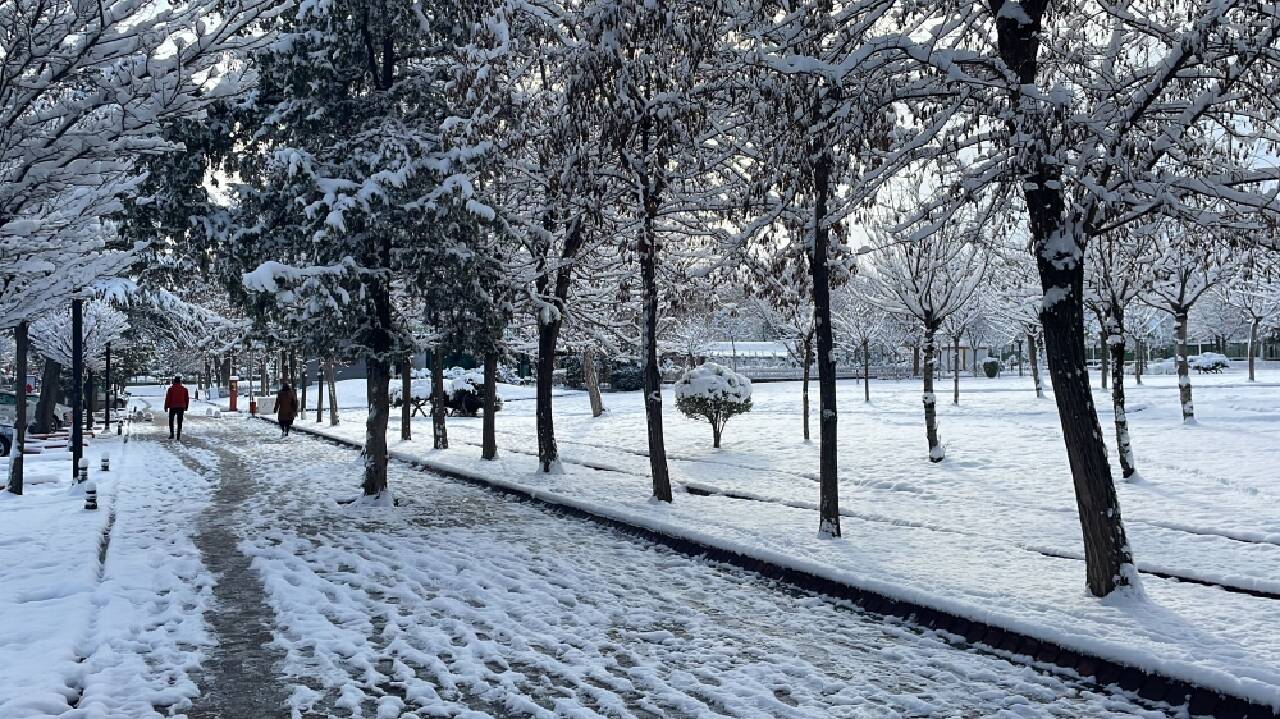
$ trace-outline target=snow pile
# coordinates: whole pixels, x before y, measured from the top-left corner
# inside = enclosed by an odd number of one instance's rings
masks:
[[[748,402],[751,398],[752,388],[750,380],[744,376],[736,373],[730,369],[715,363],[707,362],[686,372],[675,384],[674,391],[676,399],[693,399],[726,400],[733,403],[740,404]]]

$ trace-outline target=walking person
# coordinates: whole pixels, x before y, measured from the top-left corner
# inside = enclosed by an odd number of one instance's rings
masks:
[[[282,436],[288,436],[298,411],[298,401],[296,393],[287,382],[282,384],[276,398],[275,407],[278,421],[282,431]]]
[[[164,408],[169,414],[169,439],[175,439],[175,423],[176,425],[176,439],[180,440],[182,431],[184,414],[188,410],[190,401],[188,391],[181,381],[181,376],[175,376],[165,395]]]

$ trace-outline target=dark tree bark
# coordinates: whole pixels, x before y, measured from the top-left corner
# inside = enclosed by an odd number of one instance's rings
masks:
[[[936,410],[937,399],[934,389],[936,350],[935,344],[936,324],[926,321],[923,338],[923,393],[922,398],[930,462],[942,462],[946,455],[939,440]]]
[[[86,398],[86,408],[84,420],[84,425],[85,429],[92,434],[94,427],[94,414],[96,410],[96,379],[95,374],[91,369],[86,372],[85,386]]]
[[[567,229],[567,233],[559,264],[554,273],[554,279],[545,271],[539,273],[536,280],[536,286],[539,296],[545,299],[550,295],[555,308],[555,313],[539,313],[538,342],[538,354],[535,380],[536,384],[535,412],[539,462],[543,472],[550,472],[559,458],[554,429],[553,404],[553,380],[557,343],[572,277],[572,262],[581,248],[584,238],[580,223],[575,221]],[[554,224],[549,215],[543,226],[550,232]]]
[[[335,361],[331,356],[326,362],[326,366],[325,370],[328,387],[330,422],[330,426],[339,426],[339,408],[336,389],[336,374]]]
[[[41,381],[41,390],[36,409],[35,428],[38,433],[46,434],[52,432],[55,425],[54,421],[57,402],[59,398],[60,377],[62,368],[60,364],[53,360],[45,358]]]
[[[602,400],[596,366],[595,354],[593,350],[588,349],[583,353],[582,362],[584,383],[588,392],[593,417],[600,417],[605,411]]]
[[[1104,331],[1105,343],[1104,348],[1111,357],[1110,366],[1112,377],[1111,389],[1113,402],[1117,452],[1121,464],[1123,478],[1131,478],[1136,471],[1133,456],[1125,406],[1124,367],[1124,357],[1126,348],[1123,309],[1113,304],[1108,311],[1107,324]]]
[[[8,491],[15,495],[22,495],[24,490],[24,479],[23,452],[28,421],[27,412],[27,375],[29,322],[23,321],[14,328],[16,376],[15,393],[16,400],[14,430],[14,441],[10,451],[10,474],[7,484]]]
[[[1084,350],[1084,256],[1086,236],[1071,237],[1072,233],[1083,231],[1066,225],[1067,205],[1057,166],[1035,145],[1016,147],[1033,249],[1045,299],[1040,309],[1050,373],[1072,474],[1083,535],[1087,585],[1094,596],[1105,596],[1130,582],[1133,563],[1088,379]],[[997,1],[994,9],[998,51],[1004,63],[1018,79],[1009,101],[1019,110],[1009,120],[1010,136],[1043,138],[1049,124],[1035,114],[1020,95],[1021,88],[1034,86],[1037,80],[1039,43],[1048,2],[1038,0],[1022,4],[1018,13],[1000,13],[1004,2]],[[1071,240],[1073,245],[1064,251],[1064,240]]]
[[[83,451],[83,376],[84,372],[83,349],[83,300],[78,298],[72,301],[72,405],[72,426],[70,430],[70,436],[72,452],[72,472],[73,482],[76,478],[79,464]]]
[[[809,262],[811,272],[814,309],[814,325],[817,342],[817,362],[819,374],[819,402],[820,406],[819,427],[820,440],[819,461],[820,496],[819,501],[819,536],[834,538],[842,536],[839,511],[837,462],[837,432],[836,371],[830,303],[830,284],[828,260],[830,226],[826,217],[831,189],[831,174],[833,162],[830,152],[824,149],[817,157],[813,168],[814,202],[812,223],[813,237]]]
[[[553,407],[553,378],[555,367],[555,353],[561,321],[557,319],[539,322],[539,346],[536,370],[535,407],[539,462],[543,472],[550,472],[553,466],[558,460],[558,449],[555,437]]]
[[[489,460],[495,459],[497,454],[496,439],[496,381],[498,358],[496,353],[490,352],[485,355],[484,362],[484,415],[482,433],[482,459]]]
[[[643,378],[644,396],[653,496],[660,501],[671,502],[673,498],[669,477],[663,430],[661,380],[658,361],[657,334],[659,300],[656,272],[659,251],[655,223],[658,207],[658,196],[647,177],[641,182],[644,192],[643,201],[644,217],[637,252],[640,264],[643,301],[643,331],[642,349],[644,357]]]
[[[1111,355],[1109,347],[1109,338],[1108,331],[1104,323],[1100,332],[1101,356],[1101,389],[1108,389],[1108,374],[1110,374]],[[1123,361],[1120,365],[1123,366]]]
[[[320,424],[323,420],[323,413],[326,389],[325,363],[323,359],[317,359],[317,377],[316,408],[315,423]]]
[[[230,381],[230,377],[232,373],[232,363],[230,355],[224,357],[220,365],[221,371],[220,384],[225,388],[229,388]]]
[[[111,422],[111,414],[113,395],[113,387],[111,346],[108,342],[105,349],[104,401],[105,399],[104,414],[104,432],[109,431]]]
[[[411,392],[412,378],[412,362],[407,357],[401,364],[401,441],[410,441],[412,437],[411,424],[411,414],[413,405]]]
[[[1257,353],[1258,337],[1258,333],[1260,322],[1259,318],[1252,318],[1250,325],[1250,330],[1247,362],[1248,360],[1248,381],[1255,381],[1255,360]]]
[[[869,372],[870,368],[869,349],[869,340],[865,338],[861,341],[863,360],[864,370],[864,402],[869,403],[870,399],[869,386]]]
[[[921,353],[919,345],[912,347],[912,351],[913,355],[912,358],[913,363],[912,368],[912,377],[919,377],[921,373]]]
[[[1036,395],[1037,398],[1043,398],[1043,384],[1039,366],[1038,347],[1039,338],[1034,333],[1028,333],[1027,338],[1029,362]],[[1087,385],[1087,366],[1086,364],[1085,375]],[[1083,358],[1083,343],[1080,354]]]
[[[389,417],[389,405],[388,386],[390,379],[389,364],[377,355],[366,357],[366,391],[369,408],[364,449],[365,468],[363,489],[366,496],[379,496],[388,489],[387,461],[387,429]]]
[[[953,338],[953,405],[959,405],[960,399],[960,375],[961,359],[960,336],[956,334]]]
[[[802,406],[803,437],[806,442],[811,440],[810,423],[810,390],[811,368],[813,360],[813,332],[811,331],[802,338],[803,347],[802,354]]]
[[[431,398],[433,433],[433,448],[438,449],[448,449],[448,442],[446,421],[447,407],[447,398],[444,391],[444,367],[445,353],[442,347],[437,346],[432,352],[431,373]]]
[[[1177,308],[1174,313],[1176,326],[1177,358],[1176,364],[1182,417],[1184,422],[1193,422],[1195,418],[1193,401],[1192,388],[1189,372],[1188,347],[1188,320],[1189,308]]]
[[[1146,351],[1146,347],[1145,342],[1141,339],[1135,339],[1135,357],[1133,370],[1136,384],[1141,385],[1143,372],[1145,371]]]
[[[309,369],[309,363],[305,358],[298,366],[298,383],[294,386],[298,387],[300,394],[300,399],[299,403],[300,409],[300,414],[305,414],[308,401],[308,388],[310,376]]]

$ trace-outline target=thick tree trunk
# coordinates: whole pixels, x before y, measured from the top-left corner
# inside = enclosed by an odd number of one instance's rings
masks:
[[[820,449],[819,462],[820,495],[819,500],[819,536],[829,538],[842,537],[838,497],[836,371],[830,301],[830,287],[828,257],[830,227],[827,219],[833,159],[828,151],[823,151],[817,158],[813,172],[815,201],[812,219],[813,239],[809,259],[811,272],[814,309],[814,326],[816,334],[820,413],[819,418]]]
[[[1073,477],[1084,542],[1088,586],[1095,596],[1105,596],[1116,588],[1130,583],[1133,561],[1122,520],[1117,496],[1086,372],[1083,347],[1084,317],[1081,296],[1083,288],[1083,270],[1078,263],[1070,269],[1058,269],[1050,261],[1039,258],[1040,272],[1045,292],[1060,295],[1060,299],[1040,310],[1050,373]]]
[[[447,407],[447,398],[444,389],[444,367],[445,353],[442,347],[437,346],[432,352],[431,373],[431,397],[433,432],[433,448],[438,449],[448,449],[448,442],[446,421]]]
[[[482,433],[482,459],[489,460],[495,459],[497,454],[496,441],[496,381],[498,358],[496,353],[490,352],[484,356],[484,415]]]
[[[1184,422],[1194,422],[1194,409],[1191,382],[1189,372],[1188,349],[1187,343],[1188,337],[1188,310],[1180,309],[1175,312],[1177,351],[1177,359],[1176,364],[1182,417]]]
[[[40,433],[48,433],[52,431],[55,425],[56,404],[59,398],[60,377],[62,368],[60,364],[45,357],[41,381],[41,389],[36,409],[35,426],[36,431]]]
[[[912,347],[913,356],[912,375],[914,377],[919,377],[921,373],[921,350],[919,346]]]
[[[643,385],[653,497],[669,503],[673,500],[664,441],[662,408],[661,381],[658,360],[657,334],[659,299],[656,272],[658,249],[654,224],[658,208],[657,198],[647,185],[644,200],[644,218],[638,249],[641,274],[643,307],[642,351],[644,356]]]
[[[935,346],[935,338],[936,328],[926,322],[923,338],[923,393],[922,398],[930,462],[941,462],[945,457],[945,452],[941,444],[938,433],[936,410],[937,399],[934,390],[935,364],[936,351]]]
[[[336,373],[335,360],[330,357],[326,362],[326,366],[325,370],[328,387],[330,422],[330,426],[338,426],[339,422],[339,407],[336,389]]]
[[[369,409],[366,425],[366,436],[364,448],[365,462],[364,483],[363,487],[365,496],[379,496],[388,489],[387,462],[387,428],[389,420],[389,399],[388,392],[390,377],[389,365],[385,360],[375,357],[366,357],[366,391]]]
[[[717,424],[715,421],[711,421],[711,425],[713,433],[713,448],[719,449],[721,445],[722,426]]]
[[[869,340],[865,338],[861,341],[862,348],[864,376],[864,402],[870,403],[869,382],[870,361],[869,356]]]
[[[600,417],[604,412],[596,366],[595,354],[594,350],[585,350],[582,359],[584,383],[588,392],[593,417]]]
[[[810,423],[810,390],[811,368],[813,357],[813,336],[811,331],[803,340],[802,363],[802,412],[803,438],[805,442],[809,442],[811,438]]]
[[[1250,324],[1250,332],[1249,336],[1247,357],[1248,365],[1248,381],[1255,381],[1255,360],[1258,342],[1259,319],[1253,318]]]
[[[22,495],[24,490],[24,479],[23,452],[28,422],[27,411],[27,372],[29,323],[23,320],[14,329],[16,377],[15,388],[15,406],[14,439],[10,452],[10,474],[7,484],[8,491],[15,495]]]
[[[960,368],[961,364],[960,353],[960,338],[957,336],[953,338],[953,401],[953,405],[959,405],[960,397]]]
[[[1124,359],[1126,344],[1125,332],[1123,322],[1123,309],[1113,307],[1109,325],[1104,332],[1105,342],[1104,346],[1111,358],[1110,369],[1112,376],[1111,392],[1113,402],[1117,452],[1121,464],[1123,478],[1129,478],[1135,474],[1135,468],[1125,406],[1124,370]]]
[[[402,361],[400,369],[401,375],[401,441],[410,441],[412,437],[411,420],[413,401],[411,390],[412,384],[412,361],[407,358]]]
[[[1038,352],[1038,337],[1032,333],[1028,333],[1027,337],[1029,361],[1036,395],[1037,398],[1043,398],[1043,384],[1040,371]],[[1081,355],[1083,358],[1083,341],[1081,344]],[[1086,380],[1087,380],[1087,365],[1084,371]]]
[[[539,347],[535,380],[536,384],[535,411],[539,462],[543,472],[551,472],[553,467],[558,461],[558,449],[555,437],[553,407],[553,378],[555,366],[555,355],[561,321],[557,318],[539,322]]]
[[[1132,557],[1126,537],[1099,421],[1092,399],[1084,353],[1084,310],[1083,306],[1085,237],[1072,234],[1083,231],[1063,225],[1069,211],[1057,168],[1039,144],[1049,129],[1036,104],[1021,96],[1021,88],[1034,86],[1038,79],[1038,63],[1043,17],[1049,6],[1043,3],[1022,8],[1028,12],[999,14],[995,21],[999,55],[1018,80],[1009,102],[1015,109],[1008,122],[1009,138],[1034,138],[1014,145],[1014,155],[1023,158],[1019,171],[1043,296],[1040,313],[1045,338],[1047,358],[1072,475],[1083,534],[1088,588],[1096,596],[1106,596],[1118,587],[1130,584],[1133,576]]]

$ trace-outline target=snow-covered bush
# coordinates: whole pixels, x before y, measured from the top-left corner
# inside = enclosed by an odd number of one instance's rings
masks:
[[[710,422],[713,432],[713,447],[719,448],[724,424],[733,416],[749,412],[752,408],[750,380],[721,365],[709,362],[686,371],[675,383],[676,407],[686,416],[696,419],[705,419]]]
[[[984,373],[989,378],[994,378],[998,376],[1000,368],[1000,360],[994,357],[987,357],[982,362]]]
[[[1230,366],[1231,360],[1222,354],[1213,352],[1204,352],[1197,356],[1189,358],[1189,362],[1190,366],[1200,372],[1220,372]]]

